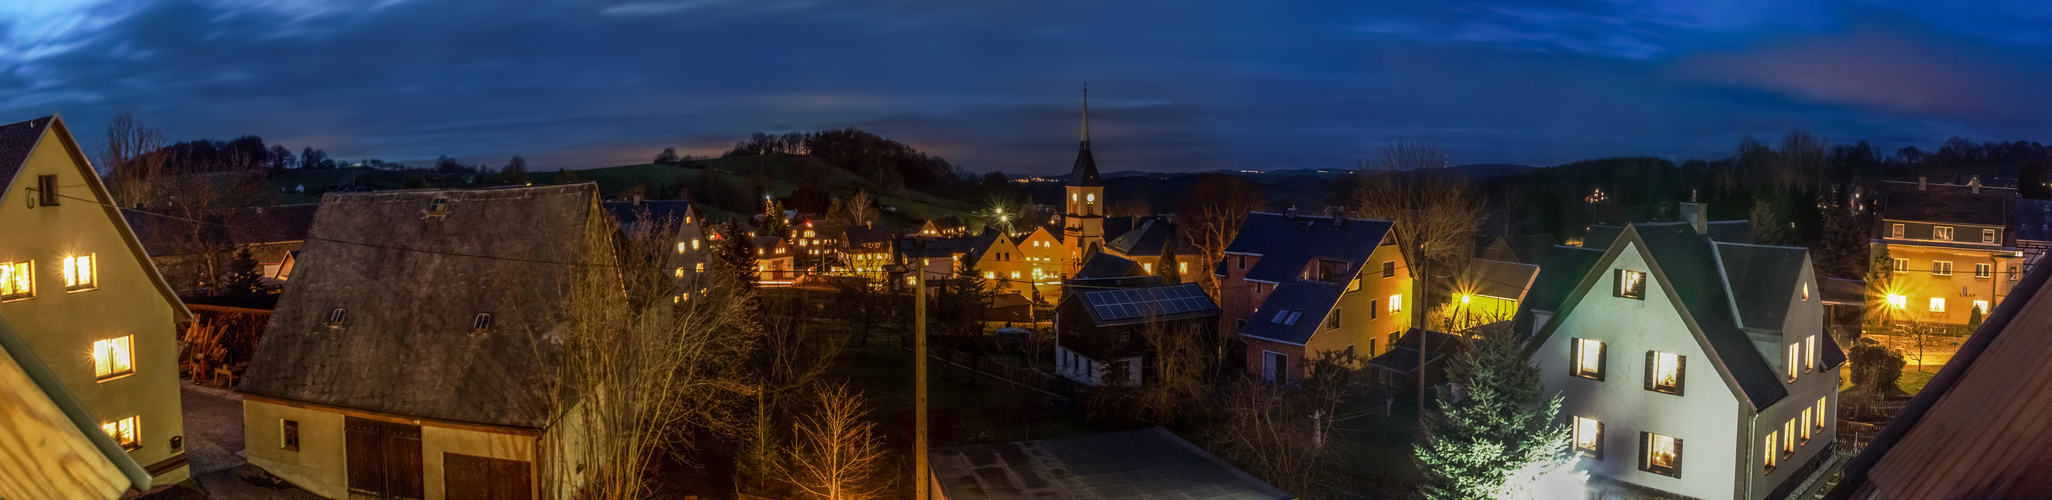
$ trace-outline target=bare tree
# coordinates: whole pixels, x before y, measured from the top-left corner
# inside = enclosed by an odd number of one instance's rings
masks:
[[[845,209],[846,218],[850,227],[858,226],[877,222],[879,214],[873,200],[866,192],[858,191],[847,203]]]
[[[1197,281],[1215,300],[1220,297],[1218,284],[1209,269],[1224,259],[1224,251],[1237,235],[1249,213],[1259,208],[1264,201],[1259,186],[1246,178],[1224,174],[1213,173],[1201,176],[1185,194],[1178,213],[1178,228],[1183,239],[1198,250],[1198,264],[1206,268],[1198,274]]]
[[[1199,434],[1213,450],[1243,466],[1256,476],[1285,491],[1300,492],[1311,491],[1327,467],[1335,463],[1334,448],[1328,446],[1325,437],[1332,429],[1335,414],[1353,390],[1352,356],[1327,350],[1311,361],[1311,373],[1296,390],[1245,376],[1225,387],[1213,409],[1219,415]]]
[[[1154,365],[1154,379],[1145,382],[1138,394],[1141,417],[1166,424],[1178,421],[1190,407],[1197,403],[1209,393],[1212,358],[1203,345],[1205,341],[1196,324],[1172,325],[1151,317],[1141,328],[1142,338],[1148,346],[1149,361]]]
[[[1479,204],[1465,179],[1435,170],[1447,164],[1447,154],[1431,143],[1398,142],[1359,162],[1361,183],[1352,200],[1360,215],[1367,218],[1394,221],[1392,232],[1402,250],[1413,284],[1411,326],[1427,325],[1425,314],[1429,308],[1433,264],[1466,263],[1482,217]],[[1420,407],[1424,407],[1426,378],[1421,371],[1418,399]],[[1420,349],[1421,367],[1425,360]]]
[[[586,238],[585,262],[560,300],[567,301],[564,326],[553,335],[561,340],[561,361],[551,396],[552,414],[561,416],[542,449],[559,468],[546,472],[558,497],[635,498],[647,496],[649,468],[665,446],[688,444],[697,431],[738,437],[744,428],[732,402],[755,394],[758,388],[745,363],[758,342],[755,331],[743,322],[749,290],[733,283],[732,273],[710,273],[698,279],[709,291],[685,297],[674,287],[652,286],[671,272],[667,258],[677,239],[677,221],[662,221],[649,230],[630,234],[616,243],[611,234],[617,223],[595,224]]]
[[[110,170],[108,186],[115,201],[120,207],[134,207],[159,200],[163,193],[157,181],[163,174],[164,157],[158,152],[164,145],[164,136],[160,130],[150,127],[134,117],[132,113],[123,113],[111,119],[108,124],[106,149],[101,153],[101,162]]]
[[[860,500],[878,497],[882,486],[878,476],[886,457],[874,423],[867,421],[869,412],[862,394],[850,391],[845,384],[829,388],[821,387],[814,390],[815,406],[794,426],[795,438],[785,479],[804,492],[831,500]]]

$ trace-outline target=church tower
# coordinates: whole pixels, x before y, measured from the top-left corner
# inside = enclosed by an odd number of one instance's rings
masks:
[[[1080,145],[1073,169],[1065,188],[1067,198],[1064,216],[1064,242],[1069,251],[1066,276],[1074,276],[1080,269],[1085,258],[1103,244],[1104,203],[1104,188],[1091,152],[1088,120],[1087,91],[1086,87],[1083,107]]]

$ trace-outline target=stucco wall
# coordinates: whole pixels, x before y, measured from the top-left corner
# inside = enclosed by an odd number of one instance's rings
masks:
[[[0,303],[0,311],[62,383],[102,424],[136,415],[140,448],[128,453],[145,467],[178,457],[184,450],[171,450],[171,439],[184,436],[180,401],[174,307],[149,278],[150,260],[136,256],[119,232],[123,222],[97,203],[87,179],[51,128],[10,187],[0,197],[0,262],[33,261],[36,297]],[[92,357],[94,341],[132,335],[133,374],[98,382]],[[94,254],[99,286],[90,290],[66,292],[61,268],[64,256]],[[58,175],[59,205],[28,208],[38,175]],[[180,466],[154,478],[157,484],[174,483],[189,478],[189,467]]]
[[[1540,368],[1547,392],[1563,395],[1562,420],[1577,416],[1604,422],[1603,460],[1581,459],[1591,474],[1699,498],[1732,498],[1737,490],[1733,469],[1739,458],[1740,402],[1665,295],[1665,285],[1649,279],[1644,300],[1615,297],[1611,292],[1616,269],[1649,270],[1648,265],[1632,243],[1611,266],[1595,270],[1603,276],[1569,315],[1556,318],[1560,326],[1535,353],[1534,364]],[[1643,431],[1681,438],[1684,442],[1680,478],[1640,471],[1639,433]],[[1685,379],[1682,397],[1644,389],[1645,358],[1649,350],[1685,355]],[[1577,338],[1597,339],[1606,343],[1606,375],[1602,382],[1570,375],[1572,341]]]
[[[539,493],[539,485],[537,481],[541,474],[536,458],[536,438],[532,436],[488,432],[472,429],[463,429],[425,425],[421,429],[424,472],[424,492],[427,500],[440,500],[446,498],[444,464],[444,453],[451,453],[528,462],[530,474],[531,492]]]
[[[1357,272],[1361,282],[1360,290],[1343,293],[1337,302],[1341,315],[1340,329],[1325,330],[1323,322],[1319,326],[1320,330],[1306,345],[1306,356],[1325,351],[1343,351],[1350,345],[1354,346],[1356,355],[1363,359],[1385,352],[1389,349],[1390,334],[1400,332],[1408,325],[1416,301],[1412,299],[1412,282],[1409,271],[1402,261],[1400,248],[1393,245],[1382,245],[1376,250]],[[1403,295],[1403,310],[1393,313],[1389,309],[1389,297],[1393,295]],[[1382,277],[1382,264],[1385,260],[1395,262],[1395,277]]]
[[[1907,297],[1905,307],[1897,312],[1897,319],[1962,325],[1968,323],[1973,300],[1987,300],[1991,311],[2017,282],[2008,279],[2007,267],[2011,265],[2021,266],[2022,257],[1999,257],[1987,251],[1936,248],[1911,244],[1876,244],[1876,254],[1884,245],[1891,258],[1908,260],[1908,271],[1893,272],[1893,284],[1890,291]],[[1952,262],[1951,276],[1938,276],[1931,273],[1934,261]],[[1929,312],[1929,300],[1934,297],[1947,299],[1946,312]],[[1975,264],[1991,264],[1993,275],[1989,278],[1975,278]]]
[[[246,397],[243,404],[246,454],[249,462],[305,490],[327,498],[339,498],[347,493],[345,423],[343,414],[270,403]],[[298,452],[283,449],[282,423],[285,419],[298,422],[300,445]]]
[[[1821,453],[1828,453],[1835,438],[1838,370],[1824,369],[1821,356],[1813,369],[1802,361],[1798,362],[1796,379],[1792,382],[1783,381],[1789,396],[1763,409],[1753,421],[1745,423],[1740,431],[1748,436],[1745,464],[1749,498],[1764,498],[1776,488],[1787,481],[1802,481],[1794,475],[1806,463]],[[1789,345],[1804,345],[1803,358],[1810,358],[1806,338],[1817,337],[1819,349],[1823,347],[1823,310],[1813,268],[1807,264],[1802,271],[1798,289],[1790,292],[1788,314],[1781,329],[1782,337],[1776,356],[1769,358],[1769,363],[1781,376],[1786,377],[1786,352]],[[1801,419],[1804,408],[1814,408],[1819,398],[1827,399],[1824,429],[1812,431],[1810,440],[1797,446],[1793,456],[1782,458],[1778,466],[1770,472],[1764,470],[1766,433],[1782,431],[1789,419]],[[1800,284],[1808,284],[1812,292],[1806,301],[1800,292]]]

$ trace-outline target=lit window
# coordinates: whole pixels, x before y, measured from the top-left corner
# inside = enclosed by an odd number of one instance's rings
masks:
[[[1939,297],[1934,297],[1929,300],[1929,312],[1942,313],[1946,311],[1946,299]]]
[[[695,250],[700,248],[700,240],[696,239],[690,240],[691,248]]]
[[[1905,225],[1900,223],[1895,223],[1891,225],[1891,237],[1896,238],[1901,238],[1905,237],[1906,231]]]
[[[280,447],[287,451],[299,451],[299,425],[296,420],[281,420],[281,442]]]
[[[1819,356],[1818,341],[1816,334],[1806,337],[1804,342],[1807,355],[1805,358],[1805,372],[1815,371]]]
[[[1153,273],[1152,264],[1150,263],[1144,263],[1143,266],[1145,273]]]
[[[66,291],[93,289],[96,285],[96,269],[94,255],[89,254],[80,256],[71,256],[63,258],[63,274]]]
[[[1187,262],[1178,262],[1178,273],[1188,273],[1188,268],[1189,266]]]
[[[1907,297],[1899,294],[1891,294],[1887,296],[1887,301],[1890,306],[1899,309],[1907,307]]]
[[[1685,384],[1685,357],[1677,354],[1653,351],[1648,352],[1648,368],[1646,389],[1659,392],[1677,395],[1681,395]]]
[[[1779,443],[1779,431],[1770,432],[1764,437],[1762,450],[1763,460],[1763,473],[1771,473],[1778,464],[1779,456],[1776,449]]]
[[[1399,294],[1400,295],[1393,295],[1389,297],[1389,312],[1394,314],[1402,311],[1403,307],[1403,296]]]
[[[1681,465],[1683,440],[1655,433],[1644,432],[1641,441],[1642,456],[1640,470],[1679,478]]]
[[[1973,303],[1973,308],[1985,317],[1989,312],[1989,303],[1985,300],[1975,300]]]
[[[991,271],[984,271],[984,279],[995,279],[995,273]]]
[[[102,429],[119,445],[125,450],[135,450],[141,448],[139,437],[138,416],[132,416],[120,420],[103,424]]]
[[[1573,351],[1572,356],[1574,360],[1571,373],[1575,376],[1599,380],[1603,380],[1605,363],[1605,343],[1596,340],[1576,338],[1572,346]]]
[[[1815,417],[1813,421],[1813,428],[1820,430],[1824,428],[1826,421],[1830,416],[1826,409],[1828,397],[1820,397],[1815,406],[1816,410]]]
[[[28,261],[0,263],[0,300],[8,300],[21,299],[33,297],[33,265]]]
[[[677,247],[677,253],[685,253],[687,250],[687,242],[678,242]]]
[[[1787,439],[1782,440],[1782,447],[1783,459],[1793,455],[1796,445],[1795,439],[1797,435],[1800,419],[1790,419],[1785,423],[1783,432]]]
[[[1975,264],[1975,278],[1980,279],[1987,279],[1992,278],[1992,264],[1980,263]]]
[[[680,278],[685,275],[685,268],[679,267],[674,270],[674,276]]]
[[[487,313],[480,313],[474,316],[473,325],[474,332],[475,331],[481,332],[489,330],[493,318],[491,314]]]
[[[1084,200],[1088,203],[1094,203],[1095,195],[1093,194],[1087,194],[1086,196],[1086,200]]]
[[[1799,421],[1805,424],[1814,421],[1813,414],[1814,408],[1805,407]],[[1806,443],[1812,438],[1812,427],[1808,425],[1800,425],[1801,429],[1800,434],[1803,442]],[[1791,424],[1796,423],[1793,420]]]
[[[1996,242],[1996,230],[1992,229],[1984,229],[1982,233],[1982,242],[1991,244]]]
[[[1952,263],[1945,261],[1933,261],[1931,273],[1935,276],[1950,276],[1952,273]]]
[[[96,377],[102,381],[133,373],[133,363],[132,336],[123,336],[110,339],[94,341],[93,357]]]
[[[1020,271],[1010,271],[1010,279],[1020,279]]]
[[[1807,282],[1806,282],[1801,285],[1801,300],[1805,301],[1809,300],[1810,296],[1810,288]]]
[[[1643,299],[1645,290],[1645,273],[1631,270],[1618,270],[1615,296],[1627,298]]]
[[[1953,241],[1954,228],[1945,226],[1933,227],[1933,239],[1941,241]]]
[[[697,272],[701,273],[705,272],[705,264],[701,262],[696,264],[694,268],[696,273]]]
[[[1909,261],[1905,258],[1897,258],[1893,260],[1893,266],[1892,270],[1896,272],[1907,272],[1909,269]]]
[[[1572,429],[1573,439],[1573,451],[1598,460],[1602,458],[1601,448],[1603,424],[1597,420],[1578,417],[1573,417]]]
[[[1798,367],[1801,361],[1802,344],[1798,343],[1787,346],[1786,369],[1788,379],[1792,382],[1798,377]]]

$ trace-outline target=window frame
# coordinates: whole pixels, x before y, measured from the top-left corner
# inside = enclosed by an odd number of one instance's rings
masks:
[[[1975,266],[1974,277],[1977,279],[1992,279],[1993,269],[1993,265],[1988,263],[1976,263]]]
[[[140,419],[138,414],[132,416],[105,423],[101,426],[102,431],[107,433],[123,450],[131,452],[142,448],[142,441],[140,433]],[[126,435],[121,434],[122,430],[126,430]]]
[[[1789,344],[1786,350],[1787,354],[1786,361],[1787,365],[1785,370],[1788,375],[1787,381],[1792,382],[1796,381],[1800,373],[1797,369],[1802,360],[1802,342]]]
[[[1826,419],[1831,417],[1827,412],[1827,404],[1829,400],[1829,396],[1819,397],[1819,399],[1816,404],[1817,411],[1815,419],[1812,423],[1815,429],[1821,432],[1825,427]]]
[[[473,331],[480,333],[491,331],[492,324],[494,317],[492,313],[477,313],[473,318]]]
[[[1341,328],[1341,308],[1336,306],[1328,312],[1328,316],[1323,327],[1324,330],[1337,330]]]
[[[1932,239],[1936,241],[1955,241],[1955,231],[1953,226],[1933,226]]]
[[[52,174],[50,175],[37,175],[37,206],[58,206],[61,204],[59,191],[58,179],[57,175]]]
[[[1614,293],[1616,297],[1640,300],[1645,300],[1647,284],[1646,272],[1619,268],[1615,274]],[[1628,279],[1636,278],[1634,288],[1627,289]]]
[[[61,270],[65,279],[64,288],[65,292],[77,292],[94,290],[98,288],[97,276],[99,269],[99,264],[96,253],[87,253],[79,255],[68,255],[61,259]],[[77,279],[75,274],[81,266],[84,270],[84,279]],[[83,266],[78,265],[83,262]]]
[[[36,296],[35,264],[33,260],[22,260],[24,261],[0,262],[0,267],[10,268],[6,276],[15,277],[15,284],[20,285],[19,289],[14,293],[0,295],[0,302],[31,299]]]
[[[1640,445],[1639,462],[1638,467],[1640,471],[1658,474],[1676,478],[1681,478],[1684,457],[1683,438],[1642,431],[1639,438]],[[1672,456],[1669,464],[1664,466],[1654,464],[1653,458],[1654,444],[1660,439],[1665,439],[1672,443]]]
[[[1782,459],[1785,460],[1792,458],[1797,450],[1797,444],[1795,438],[1799,422],[1798,418],[1790,418],[1783,426],[1783,431],[1788,434],[1781,444]]]
[[[1905,273],[1909,271],[1909,260],[1906,258],[1892,258],[1892,272],[1901,272]]]
[[[1995,229],[1986,229],[1984,228],[1982,232],[1982,243],[1987,244],[1992,244],[1997,243],[1997,234]]]
[[[1800,419],[1801,444],[1806,446],[1812,437],[1814,429],[1811,427],[1810,422],[1814,421],[1813,413],[1814,409],[1806,406],[1803,410]]]
[[[1902,223],[1891,223],[1891,238],[1906,238],[1906,225]]]
[[[1382,278],[1395,278],[1395,260],[1387,260],[1383,262],[1382,269]]]
[[[1403,309],[1403,294],[1393,294],[1388,299],[1388,312],[1393,315],[1402,313]]]
[[[1648,391],[1684,397],[1686,385],[1686,356],[1678,353],[1671,353],[1653,350],[1648,350],[1646,353],[1644,381],[1643,388]],[[1659,372],[1658,365],[1662,356],[1671,356],[1674,362],[1673,377],[1674,382],[1670,385],[1659,382],[1663,374]]]
[[[1931,275],[1936,276],[1952,276],[1953,263],[1949,261],[1940,261],[1934,260],[1932,263]]]
[[[1569,365],[1569,372],[1571,376],[1600,381],[1604,381],[1607,374],[1607,343],[1597,339],[1581,338],[1571,338],[1571,355]],[[1594,356],[1595,365],[1592,370],[1587,369],[1584,352],[1592,344],[1595,348],[1596,352]]]
[[[1764,437],[1762,450],[1763,464],[1763,475],[1771,474],[1778,466],[1780,461],[1780,457],[1778,452],[1779,442],[1779,430],[1769,431]]]
[[[1947,300],[1942,297],[1931,297],[1928,302],[1929,308],[1927,312],[1934,313],[1947,313]]]
[[[329,312],[327,320],[327,325],[334,328],[338,328],[344,326],[347,320],[347,309],[344,307],[335,307]]]
[[[93,342],[93,353],[92,357],[96,383],[102,383],[130,376],[136,374],[135,363],[133,334],[97,340]],[[125,366],[116,366],[115,360],[122,360]],[[111,354],[117,351],[121,352],[120,358]]]
[[[296,452],[300,451],[299,421],[288,419],[280,419],[280,443],[279,448],[287,451]]]
[[[1576,453],[1594,460],[1603,460],[1603,445],[1604,423],[1599,420],[1577,416],[1570,416],[1571,444],[1571,453]],[[1584,431],[1592,429],[1593,435],[1584,440]],[[1585,440],[1588,446],[1584,446]]]
[[[1803,343],[1805,352],[1804,360],[1805,364],[1805,373],[1816,372],[1819,359],[1819,352],[1817,336],[1813,334],[1806,337]]]

